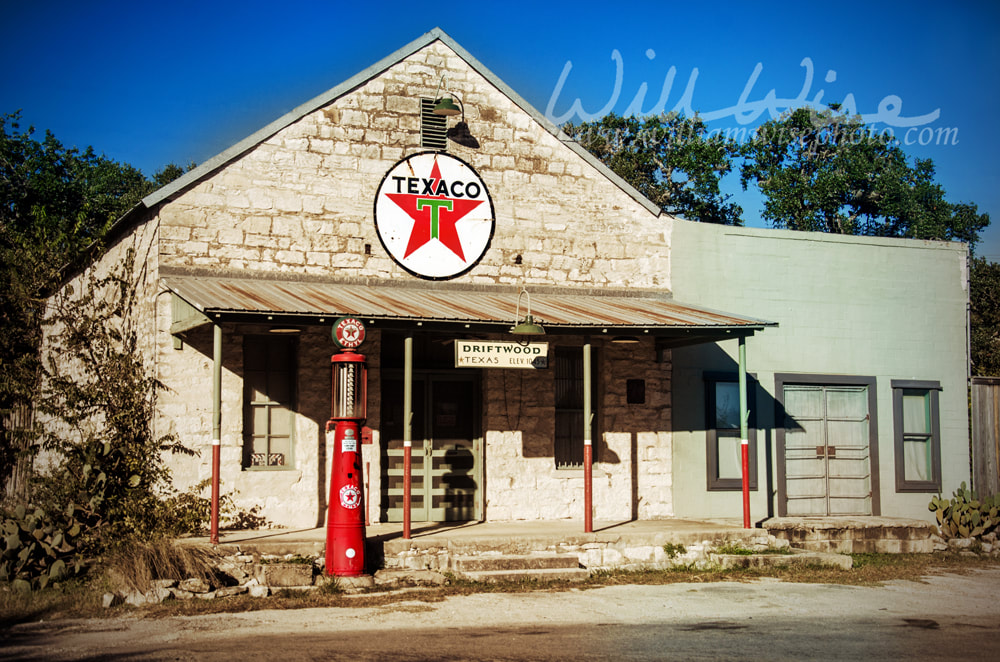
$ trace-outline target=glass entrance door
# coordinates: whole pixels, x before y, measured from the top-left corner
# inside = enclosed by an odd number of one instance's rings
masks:
[[[482,477],[478,398],[478,375],[425,373],[414,375],[412,388],[411,521],[465,521],[482,519],[481,493]],[[388,521],[403,521],[403,383],[401,379],[388,378],[383,380],[382,401],[383,423],[383,510]]]

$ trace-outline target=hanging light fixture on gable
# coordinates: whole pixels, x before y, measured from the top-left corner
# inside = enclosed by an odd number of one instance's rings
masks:
[[[457,106],[451,97],[446,97],[435,100],[435,106],[432,112],[437,115],[446,116],[453,116],[462,113],[464,114],[463,109],[459,106]]]
[[[449,117],[461,114],[462,118],[454,127],[447,129],[446,137],[460,145],[474,149],[478,149],[480,145],[479,141],[472,134],[464,118],[464,103],[454,92],[450,92],[451,96],[439,97],[446,76],[442,75],[437,91],[435,92],[433,114],[440,116]]]

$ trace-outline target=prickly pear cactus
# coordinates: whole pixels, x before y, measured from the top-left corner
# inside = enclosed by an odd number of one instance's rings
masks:
[[[935,515],[940,530],[944,538],[975,538],[995,530],[1000,524],[1000,495],[995,495],[979,500],[970,488],[963,482],[953,494],[953,499],[946,500],[939,496],[933,497],[928,507]]]
[[[75,517],[75,507],[71,506],[66,511],[54,517],[39,508],[32,510],[19,506],[3,518],[0,531],[0,582],[6,582],[19,591],[43,588],[68,577],[79,573],[83,566],[82,560],[75,555],[76,541],[81,532],[81,525]]]

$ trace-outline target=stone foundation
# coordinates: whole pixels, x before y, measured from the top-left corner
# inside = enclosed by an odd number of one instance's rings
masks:
[[[678,566],[709,567],[715,564],[711,557],[715,550],[726,545],[736,545],[753,551],[787,547],[788,543],[759,529],[729,531],[639,535],[626,538],[616,535],[603,536],[599,534],[571,536],[560,539],[549,537],[515,537],[501,541],[497,538],[485,539],[423,541],[398,539],[383,543],[384,566],[389,569],[453,571],[457,558],[536,554],[576,554],[582,567],[592,570],[666,568]]]
[[[937,527],[927,521],[874,517],[838,518],[810,518],[787,517],[768,520],[762,526],[774,536],[788,541],[792,546],[806,550],[847,554],[856,553],[930,553],[934,551],[934,542],[932,538],[937,532]]]

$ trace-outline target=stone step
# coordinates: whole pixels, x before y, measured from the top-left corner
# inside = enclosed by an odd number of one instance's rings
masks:
[[[931,537],[937,530],[935,525],[925,521],[894,518],[865,517],[812,518],[804,517],[785,517],[768,519],[762,524],[769,534],[787,540],[795,547],[813,551],[840,553],[929,553],[933,551],[933,541]]]
[[[458,574],[463,578],[474,581],[485,583],[514,582],[522,581],[526,582],[535,581],[541,582],[558,581],[584,581],[590,577],[590,571],[583,568],[535,568],[537,569],[476,571],[462,572]]]
[[[565,554],[556,554],[534,554],[518,555],[514,554],[494,555],[459,556],[452,559],[452,568],[459,572],[480,572],[518,570],[549,569],[578,569],[580,565],[578,555],[569,553]]]
[[[851,569],[853,565],[853,559],[848,555],[814,551],[791,548],[789,554],[727,554],[709,553],[709,559],[724,569],[737,568],[780,567],[803,565],[832,567],[844,569]]]

